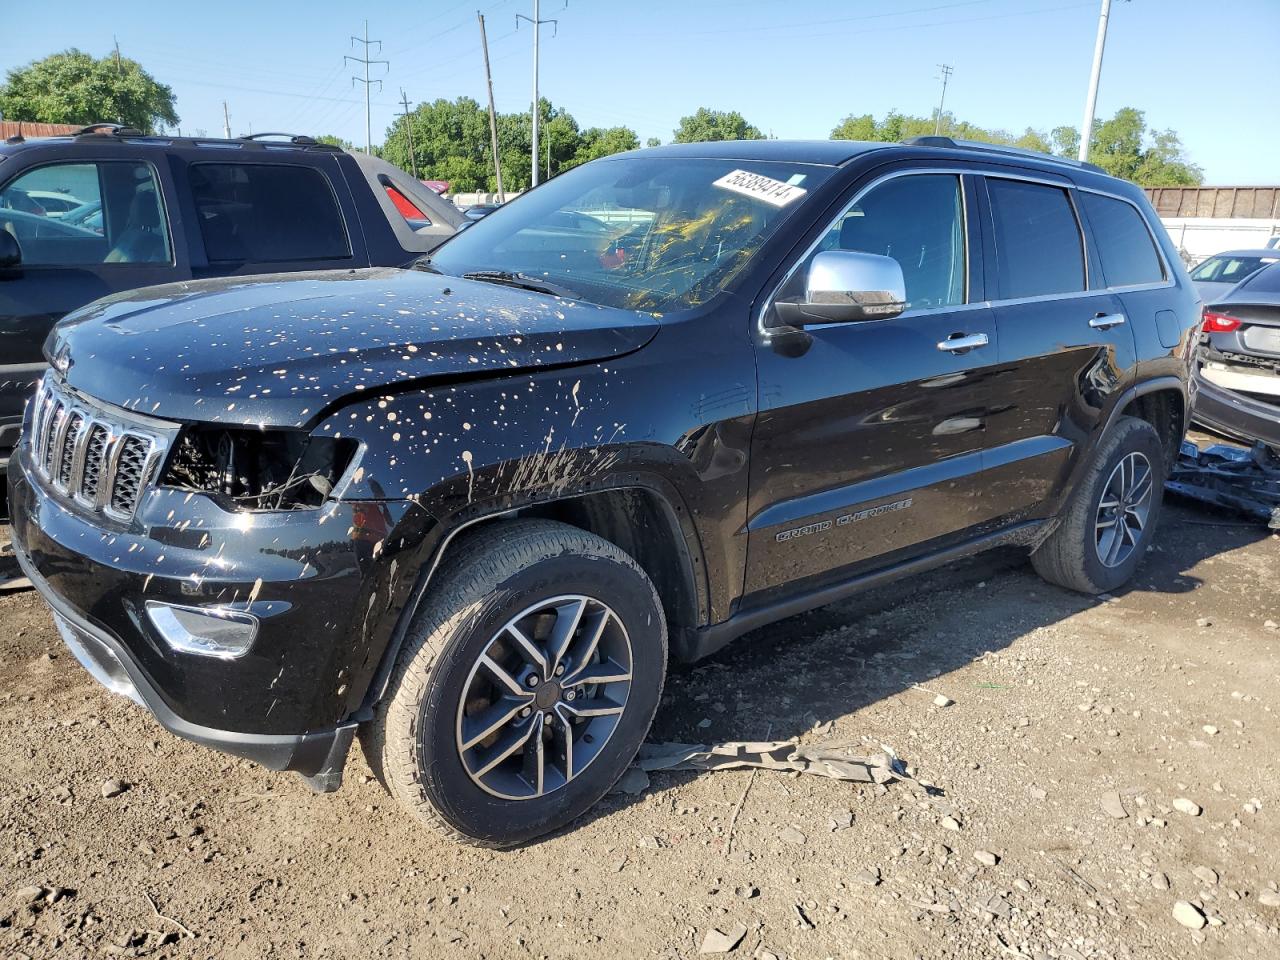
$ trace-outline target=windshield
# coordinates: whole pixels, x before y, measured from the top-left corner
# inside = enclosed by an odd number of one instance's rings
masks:
[[[746,266],[768,238],[832,172],[828,167],[789,163],[637,156],[632,158],[597,161],[561,175],[515,203],[501,208],[456,235],[431,256],[430,265],[447,274],[500,273],[556,285],[570,295],[602,305],[659,312],[703,303],[719,293]]]
[[[1209,258],[1192,271],[1191,276],[1192,281],[1204,281],[1236,283],[1255,272],[1262,267],[1278,261],[1276,257],[1218,255]]]

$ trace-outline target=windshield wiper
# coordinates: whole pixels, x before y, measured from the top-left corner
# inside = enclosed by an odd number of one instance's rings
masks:
[[[556,284],[516,272],[497,270],[485,270],[465,273],[461,276],[465,279],[511,286],[532,291],[569,299],[579,299],[579,295],[572,291]]]

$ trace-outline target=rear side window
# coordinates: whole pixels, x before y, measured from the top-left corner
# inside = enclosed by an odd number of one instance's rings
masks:
[[[1079,196],[1089,222],[1108,286],[1117,287],[1161,282],[1165,279],[1163,269],[1149,230],[1138,211],[1126,202],[1097,194],[1082,192]]]
[[[987,182],[991,204],[997,253],[999,297],[1003,300],[1075,292],[1085,290],[1084,258],[1079,226],[1066,191],[1060,188],[1020,181],[989,178]]]
[[[312,168],[282,164],[200,163],[191,165],[189,176],[207,256],[211,262],[247,262],[266,263],[350,258],[351,250],[344,223],[332,187],[323,173]]]
[[[410,200],[385,176],[380,176],[379,180],[389,198],[399,214],[406,220],[424,221],[426,226],[431,224],[430,218]]]

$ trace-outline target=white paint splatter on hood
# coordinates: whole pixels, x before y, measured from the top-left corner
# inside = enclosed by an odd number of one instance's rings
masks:
[[[57,329],[51,351],[70,350],[69,382],[94,398],[162,418],[248,425],[305,426],[324,406],[349,395],[414,380],[587,362],[621,355],[641,347],[655,335],[659,322],[650,315],[567,300],[517,289],[410,270],[375,269],[226,279],[155,287],[107,298],[72,314]]]

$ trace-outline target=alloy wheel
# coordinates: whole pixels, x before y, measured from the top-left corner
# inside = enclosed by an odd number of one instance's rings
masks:
[[[1119,566],[1128,560],[1139,543],[1151,512],[1154,488],[1152,467],[1146,456],[1138,452],[1132,452],[1125,456],[1116,466],[1104,487],[1095,518],[1095,547],[1098,558],[1105,567],[1112,568]]]
[[[540,601],[514,616],[492,637],[470,670],[458,710],[456,739],[460,760],[473,782],[492,795],[511,800],[536,799],[563,788],[599,756],[617,726],[626,707],[632,676],[632,657],[629,637],[620,619],[606,603],[583,595],[566,595]]]

